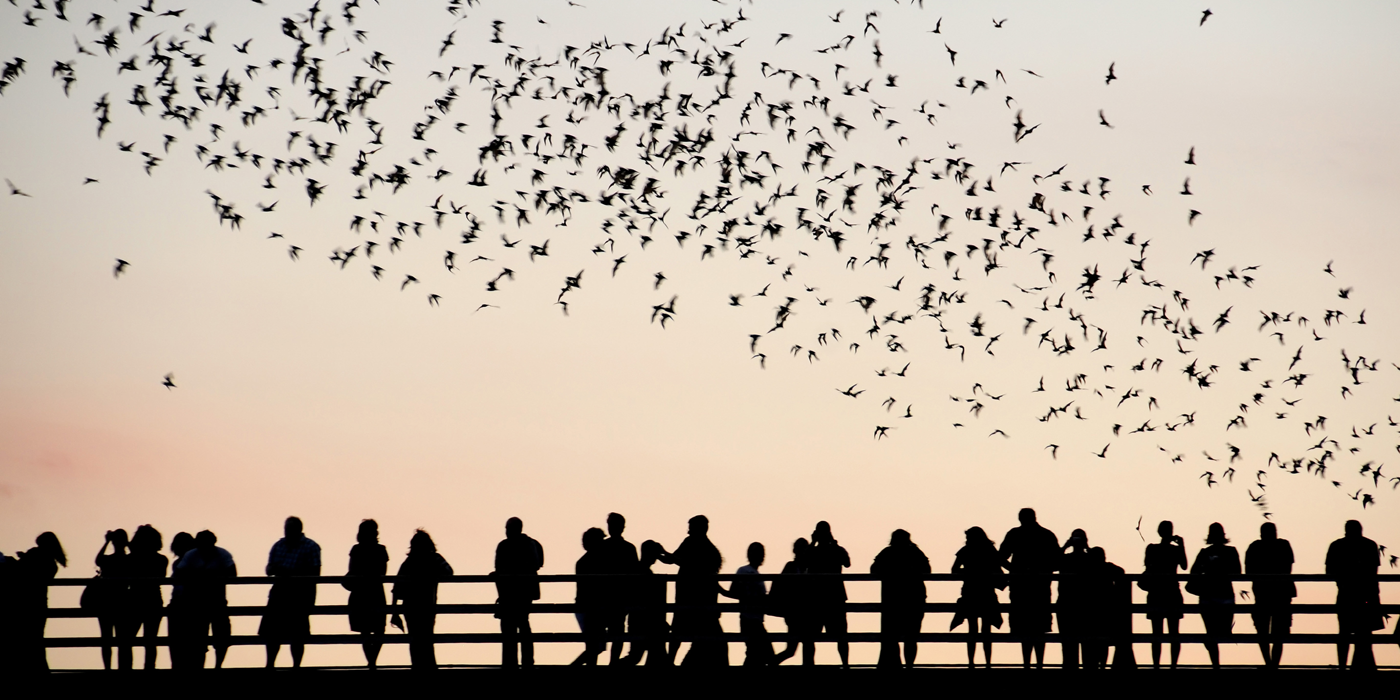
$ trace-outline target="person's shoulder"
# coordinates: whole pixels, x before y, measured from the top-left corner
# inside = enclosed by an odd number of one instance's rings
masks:
[[[758,570],[751,565],[745,565],[738,568],[736,573],[742,575],[758,574]]]

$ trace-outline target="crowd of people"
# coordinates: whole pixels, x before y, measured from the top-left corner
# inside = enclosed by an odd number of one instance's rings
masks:
[[[814,665],[816,640],[834,641],[842,666],[849,666],[846,587],[840,576],[853,564],[825,520],[792,545],[792,555],[770,587],[759,575],[767,555],[763,543],[752,543],[728,588],[718,580],[724,559],[708,536],[709,522],[703,514],[689,519],[687,536],[672,552],[651,539],[635,546],[625,538],[625,517],[612,512],[603,528],[590,528],[582,534],[583,556],[576,561],[575,615],[585,643],[573,665],[597,665],[610,645],[609,665],[675,666],[683,642],[691,644],[680,666],[729,666],[729,646],[722,635],[719,597],[737,600],[745,666],[776,666],[802,653],[802,665]],[[975,667],[977,640],[983,641],[983,663],[990,668],[993,643],[984,636],[1005,623],[998,591],[1009,589],[1009,632],[1021,640],[1023,666],[1044,666],[1045,637],[1057,623],[1064,668],[1136,668],[1132,644],[1133,582],[1077,529],[1063,543],[1026,508],[998,546],[980,527],[969,528],[950,570],[963,581],[951,629],[966,625],[968,667]],[[226,586],[237,574],[237,564],[212,531],[176,534],[169,543],[174,564],[164,555],[162,533],[144,524],[129,537],[123,529],[109,531],[94,560],[100,575],[85,586],[80,605],[98,619],[104,667],[110,669],[115,646],[118,669],[133,669],[133,647],[144,646],[144,668],[156,668],[159,623],[166,618],[171,668],[204,669],[212,645],[215,669],[223,666],[231,638]],[[1159,542],[1146,545],[1143,574],[1134,584],[1146,592],[1146,616],[1155,635],[1178,635],[1185,605],[1180,579],[1185,571],[1185,593],[1197,596],[1211,665],[1220,666],[1218,644],[1232,633],[1237,595],[1232,577],[1253,575],[1251,613],[1265,667],[1278,668],[1291,623],[1293,550],[1268,522],[1241,559],[1219,523],[1210,524],[1205,544],[1188,566],[1187,546],[1168,520],[1158,526]],[[437,668],[434,635],[439,584],[454,574],[427,531],[416,530],[386,596],[390,557],[373,519],[361,521],[346,573],[350,629],[361,635],[367,665],[376,668],[387,624],[408,632],[411,664],[416,670]],[[285,644],[294,667],[301,666],[317,592],[322,567],[320,546],[304,534],[301,519],[291,516],[269,554],[264,573],[273,580],[258,631],[271,669]],[[0,598],[18,603],[5,622],[0,662],[17,670],[47,670],[44,635],[48,612],[48,584],[69,561],[56,535],[45,531],[30,550],[0,560]],[[1338,667],[1374,668],[1370,634],[1384,627],[1379,598],[1380,549],[1350,520],[1326,553],[1326,574],[1337,582]],[[895,530],[869,568],[881,584],[879,667],[913,667],[925,612],[930,561],[905,530]],[[505,669],[534,665],[530,615],[539,595],[544,549],[511,517],[495,553],[496,618],[500,621]],[[788,634],[786,648],[777,652],[766,626],[768,617],[782,617]],[[677,566],[674,605],[668,606],[666,580],[651,570],[658,563]],[[1151,642],[1152,667],[1161,666],[1162,643]],[[1182,645],[1171,640],[1169,664],[1176,668]],[[172,591],[167,606],[160,588],[168,573]],[[1057,573],[1057,597],[1052,606],[1052,580]]]

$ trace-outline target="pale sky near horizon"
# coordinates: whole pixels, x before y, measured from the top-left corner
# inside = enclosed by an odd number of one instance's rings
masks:
[[[0,550],[26,549],[39,531],[58,532],[72,561],[62,575],[86,577],[104,530],[150,522],[166,534],[212,528],[246,574],[258,574],[287,514],[299,514],[324,551],[325,574],[341,573],[360,518],[377,518],[396,567],[414,527],[428,528],[458,573],[487,573],[505,518],[516,514],[546,549],[546,572],[571,572],[582,532],[615,510],[629,516],[629,538],[678,545],[690,515],[706,513],[729,572],[752,540],[767,544],[769,571],[780,569],[791,542],[825,518],[863,572],[895,527],[907,529],[943,572],[972,524],[999,540],[1027,505],[1063,540],[1076,527],[1131,572],[1159,520],[1174,520],[1193,557],[1210,522],[1222,522],[1242,552],[1258,530],[1259,469],[1272,519],[1296,548],[1299,572],[1320,572],[1326,546],[1353,517],[1384,545],[1400,530],[1389,468],[1376,483],[1358,467],[1400,460],[1392,415],[1400,415],[1397,237],[1400,148],[1392,70],[1400,61],[1400,8],[1391,3],[1215,3],[1209,21],[1181,3],[964,4],[680,2],[484,3],[454,20],[438,0],[359,9],[363,45],[339,31],[314,49],[338,91],[359,74],[392,81],[367,113],[387,127],[374,173],[437,149],[403,193],[356,201],[349,169],[372,136],[358,115],[348,133],[291,117],[316,113],[285,65],[296,49],[279,26],[309,3],[191,5],[180,21],[148,17],[132,38],[123,18],[140,3],[69,2],[67,24],[49,15],[24,27],[24,8],[0,4],[0,63],[24,56],[27,69],[0,96],[0,174],[29,197],[0,193]],[[705,168],[680,179],[634,158],[648,121],[631,121],[615,155],[600,145],[616,120],[520,96],[503,112],[505,133],[579,133],[590,158],[542,166],[517,142],[515,157],[480,165],[476,149],[489,140],[491,96],[462,76],[475,64],[510,88],[516,74],[501,61],[510,44],[547,62],[604,36],[617,46],[602,57],[611,91],[653,100],[663,89],[709,101],[713,84],[679,55],[669,77],[630,55],[684,22],[686,51],[708,42],[734,53],[738,88],[718,114]],[[246,84],[239,108],[210,105],[192,129],[159,119],[153,68],[118,75],[116,66],[157,30],[190,40],[207,65],[177,70],[187,100],[201,71],[215,84],[226,66]],[[842,185],[817,179],[875,163],[901,176],[912,158],[925,158],[897,228],[867,233],[880,194],[867,168],[843,252],[797,228],[797,206],[813,221],[840,207]],[[720,154],[746,129],[735,148],[771,152],[779,169],[763,185],[798,186],[798,196],[756,214],[757,187],[700,233],[686,216],[703,181],[712,193]],[[602,254],[601,164],[633,167],[663,182],[666,223],[613,233],[616,250]],[[285,159],[292,129],[339,143],[332,165],[261,188],[270,165],[217,172],[193,155],[197,144],[233,159],[233,145]],[[1000,253],[1007,270],[986,275],[977,246],[999,235],[962,212],[999,205],[1043,230],[1035,242]],[[923,284],[967,292],[967,305],[948,305],[946,337],[927,317],[865,335],[872,315],[915,311]],[[786,227],[744,261],[730,248],[702,261],[723,219],[748,215]],[[1139,317],[1159,303],[1205,330],[1189,357]],[[568,228],[515,194],[555,185],[585,193]],[[1050,285],[1110,339],[1095,355],[1095,335],[1011,284]],[[1267,456],[1311,458],[1324,435],[1338,441],[1327,477],[1284,473]],[[471,210],[483,224],[479,241],[459,245],[460,215],[435,228],[429,208],[437,194]],[[760,104],[740,127],[742,104],[760,89],[768,105],[791,99],[800,129],[791,145]],[[935,172],[962,155],[998,190],[972,198]],[[409,138],[427,103],[455,84],[461,97],[421,143]],[[952,215],[949,265],[936,244],[922,270],[903,242],[935,238],[940,214]],[[84,21],[95,11],[121,26],[122,46],[109,59]],[[836,157],[828,170],[800,168],[815,123]],[[1138,248],[1119,243],[1128,232],[1150,242],[1146,271],[1114,286]],[[69,99],[52,65],[72,58],[75,35],[97,56],[78,56]],[[1053,229],[1026,206],[1035,191],[1073,219]],[[1261,310],[1309,316],[1281,327],[1285,344],[1258,330]],[[220,225],[205,190],[237,203],[242,228]],[[989,355],[967,330],[975,310],[1002,339]],[[1079,348],[1060,357],[1035,343],[1051,325]],[[1221,367],[1204,390],[1180,374],[1191,359]],[[1082,267],[1103,261],[1097,299],[1076,294]],[[325,258],[373,238],[383,247],[342,267]],[[1337,351],[1379,363],[1353,386]],[[1100,233],[1121,212],[1124,231],[1083,242],[1085,205]],[[586,269],[565,316],[555,302],[563,279]],[[108,93],[113,124],[97,139],[92,104]],[[356,664],[357,650],[314,650],[312,662]],[[766,333],[786,296],[797,298],[790,328]],[[843,261],[875,255],[872,239],[890,243],[891,267]],[[491,661],[494,647],[446,650],[441,659]],[[142,115],[125,102],[140,81],[157,107]],[[390,254],[395,221],[427,223]],[[56,664],[95,665],[96,651],[53,652]],[[351,217],[381,211],[380,232],[347,230]],[[719,37],[701,25],[738,14],[752,18]],[[760,73],[762,61],[804,75],[795,86]],[[1089,420],[1036,418],[1071,400]],[[1038,131],[1015,143],[1011,125],[1018,108]],[[1034,245],[1054,251],[1058,283],[1049,283]],[[1257,265],[1253,287],[1212,276]],[[1297,347],[1308,384],[1284,388]],[[676,317],[663,328],[648,319],[675,294]],[[1290,652],[1291,659],[1329,662],[1330,647]],[[376,49],[395,62],[386,76],[363,61]],[[306,176],[329,185],[321,202],[308,205]],[[270,112],[246,128],[236,114],[256,103]],[[959,661],[964,651],[949,644],[920,658]],[[1091,181],[1091,195],[1060,192],[1060,180]],[[832,98],[831,116],[801,103],[816,93]],[[845,141],[830,123],[837,113],[859,128]],[[483,288],[505,266],[517,273],[495,293]],[[841,96],[841,84],[869,79],[872,92]],[[464,69],[447,83],[423,76],[453,64]],[[1066,377],[1089,371],[1085,390],[1065,392]],[[880,301],[868,315],[849,301],[867,293]],[[466,184],[478,167],[491,170],[486,189]],[[1245,402],[1248,428],[1223,430]],[[548,240],[550,256],[529,261],[527,247]],[[1240,645],[1225,658],[1252,662],[1257,650]],[[1216,334],[1210,323],[1228,306],[1232,323]],[[516,227],[514,204],[530,209],[531,224]],[[439,42],[454,29],[457,43],[439,60]],[[1191,297],[1189,311],[1172,305],[1171,289]],[[148,177],[139,151],[163,158]],[[458,273],[444,269],[443,251],[456,250]],[[1347,310],[1343,323],[1323,324],[1328,309]],[[943,631],[947,616],[929,616],[925,630]],[[1216,257],[1205,269],[1192,255],[1209,248]],[[817,54],[851,33],[851,48]],[[216,20],[213,45],[194,38]],[[1160,373],[1130,367],[1162,357]],[[500,17],[505,45],[487,42]],[[868,8],[879,31],[861,36]],[[766,370],[748,349],[756,333]],[[1032,182],[1064,164],[1065,176]],[[1327,618],[1298,625],[1332,630]],[[1377,499],[1363,510],[1357,488]]]

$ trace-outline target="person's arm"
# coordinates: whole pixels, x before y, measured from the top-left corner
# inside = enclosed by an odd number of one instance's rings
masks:
[[[318,577],[321,573],[322,562],[321,561],[321,551],[319,545],[313,542],[311,550],[312,554],[308,563],[309,575]]]
[[[1184,545],[1184,542],[1178,542],[1175,547],[1177,551],[1177,568],[1181,570],[1187,570],[1189,567],[1187,561],[1188,561]]]
[[[841,554],[841,568],[849,568],[851,565],[851,561],[847,550],[843,547],[837,546]]]
[[[265,575],[274,576],[281,573],[281,567],[275,564],[276,560],[276,554],[280,540],[279,543],[274,544],[269,553],[268,562],[265,568]]]
[[[107,548],[111,543],[111,532],[107,531],[104,541],[99,551],[95,557],[94,562],[95,566],[101,568],[106,557],[106,552]]]

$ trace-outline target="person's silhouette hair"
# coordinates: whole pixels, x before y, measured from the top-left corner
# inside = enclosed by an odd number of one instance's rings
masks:
[[[316,583],[294,579],[321,575],[321,553],[319,545],[304,534],[302,521],[294,515],[284,520],[284,537],[276,542],[270,550],[265,574],[277,578],[270,589],[267,606],[259,628],[259,635],[265,639],[266,667],[273,668],[283,643],[290,647],[293,667],[301,667],[306,637],[310,637],[310,613],[315,604],[317,589]]]
[[[1384,624],[1379,608],[1379,586],[1377,577],[1380,564],[1380,552],[1375,542],[1363,536],[1363,529],[1360,521],[1348,520],[1344,527],[1345,536],[1330,543],[1326,557],[1326,574],[1336,580],[1337,592],[1336,604],[1338,623],[1338,634],[1344,636],[1337,646],[1339,668],[1348,668],[1349,646],[1355,644],[1355,652],[1350,661],[1350,667],[1356,669],[1370,669],[1375,667],[1370,637],[1372,632],[1383,628]]]
[[[1291,577],[1294,555],[1289,541],[1277,537],[1277,526],[1268,521],[1260,526],[1260,537],[1247,548],[1243,568],[1247,575],[1268,577],[1252,581],[1253,605],[1252,619],[1257,633],[1260,637],[1259,646],[1266,667],[1275,668],[1280,665],[1283,648],[1283,639],[1289,632],[1292,620],[1291,603],[1297,592]]]
[[[623,515],[614,512],[609,514],[606,521],[608,537],[602,544],[602,556],[604,564],[604,572],[612,576],[605,584],[606,591],[601,614],[601,632],[611,644],[610,664],[619,664],[624,645],[622,638],[627,629],[628,607],[634,594],[630,587],[635,583],[626,576],[637,572],[638,556],[636,547],[622,536],[627,523]]]
[[[112,646],[108,643],[116,638],[129,627],[128,620],[130,616],[128,589],[128,533],[120,528],[106,532],[102,546],[94,559],[101,580],[93,582],[85,592],[87,607],[96,613],[101,639],[105,642],[101,648],[101,656],[104,669],[112,670]],[[130,669],[132,665],[132,647],[122,645],[118,650],[118,668]]]
[[[979,622],[981,622],[981,634],[990,635],[992,628],[1000,628],[1004,622],[996,590],[1005,588],[1007,584],[1002,570],[1004,560],[982,528],[974,526],[965,531],[965,545],[956,553],[951,572],[962,577],[961,595],[956,604],[956,612],[950,628],[954,629],[964,621],[968,623],[967,655],[969,668],[975,668],[976,637],[979,633]],[[988,639],[983,642],[984,662],[988,669],[992,665],[992,641]]]
[[[164,602],[160,583],[156,581],[165,578],[169,570],[169,560],[159,551],[164,547],[161,533],[148,523],[136,528],[129,545],[128,572],[132,579],[128,588],[129,611],[124,624],[118,626],[118,639],[129,640],[141,633],[147,643],[144,649],[144,669],[151,670],[156,668],[157,648],[154,642],[158,634],[163,614]],[[130,649],[126,647],[126,658],[130,667]]]
[[[669,651],[673,661],[679,650],[679,644],[688,637],[693,640],[682,665],[707,667],[728,665],[727,644],[716,638],[722,633],[717,598],[721,589],[716,577],[723,563],[723,557],[708,537],[709,521],[704,515],[696,515],[688,521],[688,535],[674,552],[662,552],[659,557],[662,562],[678,566],[676,589],[676,611],[673,617],[673,638]]]
[[[495,616],[499,619],[503,643],[502,668],[530,667],[534,665],[533,644],[531,639],[530,610],[533,603],[541,598],[537,575],[544,562],[544,554],[541,545],[523,532],[523,521],[517,517],[510,517],[505,524],[505,539],[498,544],[495,552],[493,573],[498,596]]]
[[[846,639],[847,629],[846,605],[848,597],[843,580],[832,575],[844,573],[844,569],[850,566],[850,554],[835,540],[828,522],[820,521],[816,525],[812,534],[812,542],[808,572],[814,574],[827,574],[812,581],[813,630],[817,635],[824,631],[835,638],[839,657],[843,668],[849,668],[849,644]]]
[[[803,665],[814,665],[815,645],[812,639],[811,591],[810,582],[805,575],[810,553],[810,543],[804,538],[799,538],[794,541],[792,549],[793,558],[783,566],[780,578],[774,581],[769,597],[770,608],[784,618],[787,627],[788,639],[785,649],[774,656],[773,665],[778,665],[795,655],[801,646],[803,654]]]
[[[1188,568],[1184,540],[1174,533],[1173,522],[1163,520],[1159,525],[1157,531],[1161,541],[1147,545],[1144,560],[1144,576],[1139,586],[1147,591],[1147,614],[1154,635],[1162,636],[1164,624],[1168,627],[1172,638],[1170,645],[1171,667],[1176,668],[1182,647],[1175,637],[1179,634],[1179,624],[1184,615],[1184,602],[1179,583],[1176,579],[1177,573]],[[1153,664],[1154,668],[1160,668],[1162,643],[1154,639],[1151,645]]]
[[[377,668],[377,661],[382,645],[381,637],[384,633],[387,611],[387,602],[384,585],[389,557],[386,547],[379,542],[379,530],[377,522],[372,519],[361,520],[357,532],[356,543],[350,550],[346,581],[342,585],[348,592],[349,623],[351,631],[360,633],[366,641],[362,642],[362,648],[368,667],[372,669]]]
[[[1011,633],[1023,637],[1022,647],[1023,665],[1029,669],[1033,653],[1038,668],[1043,666],[1045,642],[1040,638],[1049,632],[1051,627],[1051,573],[1056,569],[1061,548],[1054,533],[1037,523],[1035,510],[1024,507],[1018,514],[1019,526],[1010,530],[1002,540],[1000,553],[1007,562],[1003,565],[1011,575],[1010,592],[1011,606],[1010,621]]]
[[[760,542],[752,542],[746,551],[747,565],[740,567],[735,574],[743,577],[733,581],[727,591],[720,591],[725,595],[738,601],[740,605],[740,631],[745,641],[746,653],[743,666],[760,667],[771,665],[774,657],[774,651],[765,623],[767,600],[767,587],[757,576],[766,556],[766,550]]]
[[[609,573],[603,545],[606,536],[603,530],[595,527],[584,531],[582,538],[582,546],[585,552],[576,563],[575,572],[579,577],[576,584],[575,616],[585,641],[585,649],[570,665],[596,666],[598,657],[605,649],[604,632],[606,628],[604,617],[608,612],[609,581],[601,577]]]
[[[927,597],[926,585],[923,578],[932,572],[928,558],[912,540],[910,534],[901,528],[892,532],[888,546],[878,553],[871,566],[871,573],[881,579],[881,648],[878,665],[883,668],[901,668],[900,646],[903,646],[903,665],[912,668],[917,658],[918,646],[917,636],[921,631]]]
[[[407,621],[407,631],[410,636],[409,646],[411,666],[414,670],[437,670],[434,640],[439,583],[453,575],[453,567],[437,552],[435,544],[428,532],[419,528],[411,538],[408,553],[398,570],[393,588],[394,626],[404,630],[403,621]],[[402,603],[403,620],[399,619],[398,609]]]
[[[1204,644],[1214,669],[1220,667],[1218,642],[1232,633],[1235,599],[1235,592],[1230,578],[1241,574],[1240,558],[1236,549],[1227,545],[1229,541],[1221,523],[1211,523],[1206,540],[1207,547],[1199,551],[1191,569],[1192,578],[1188,585],[1188,592],[1198,596],[1202,619],[1206,629],[1207,640]]]

